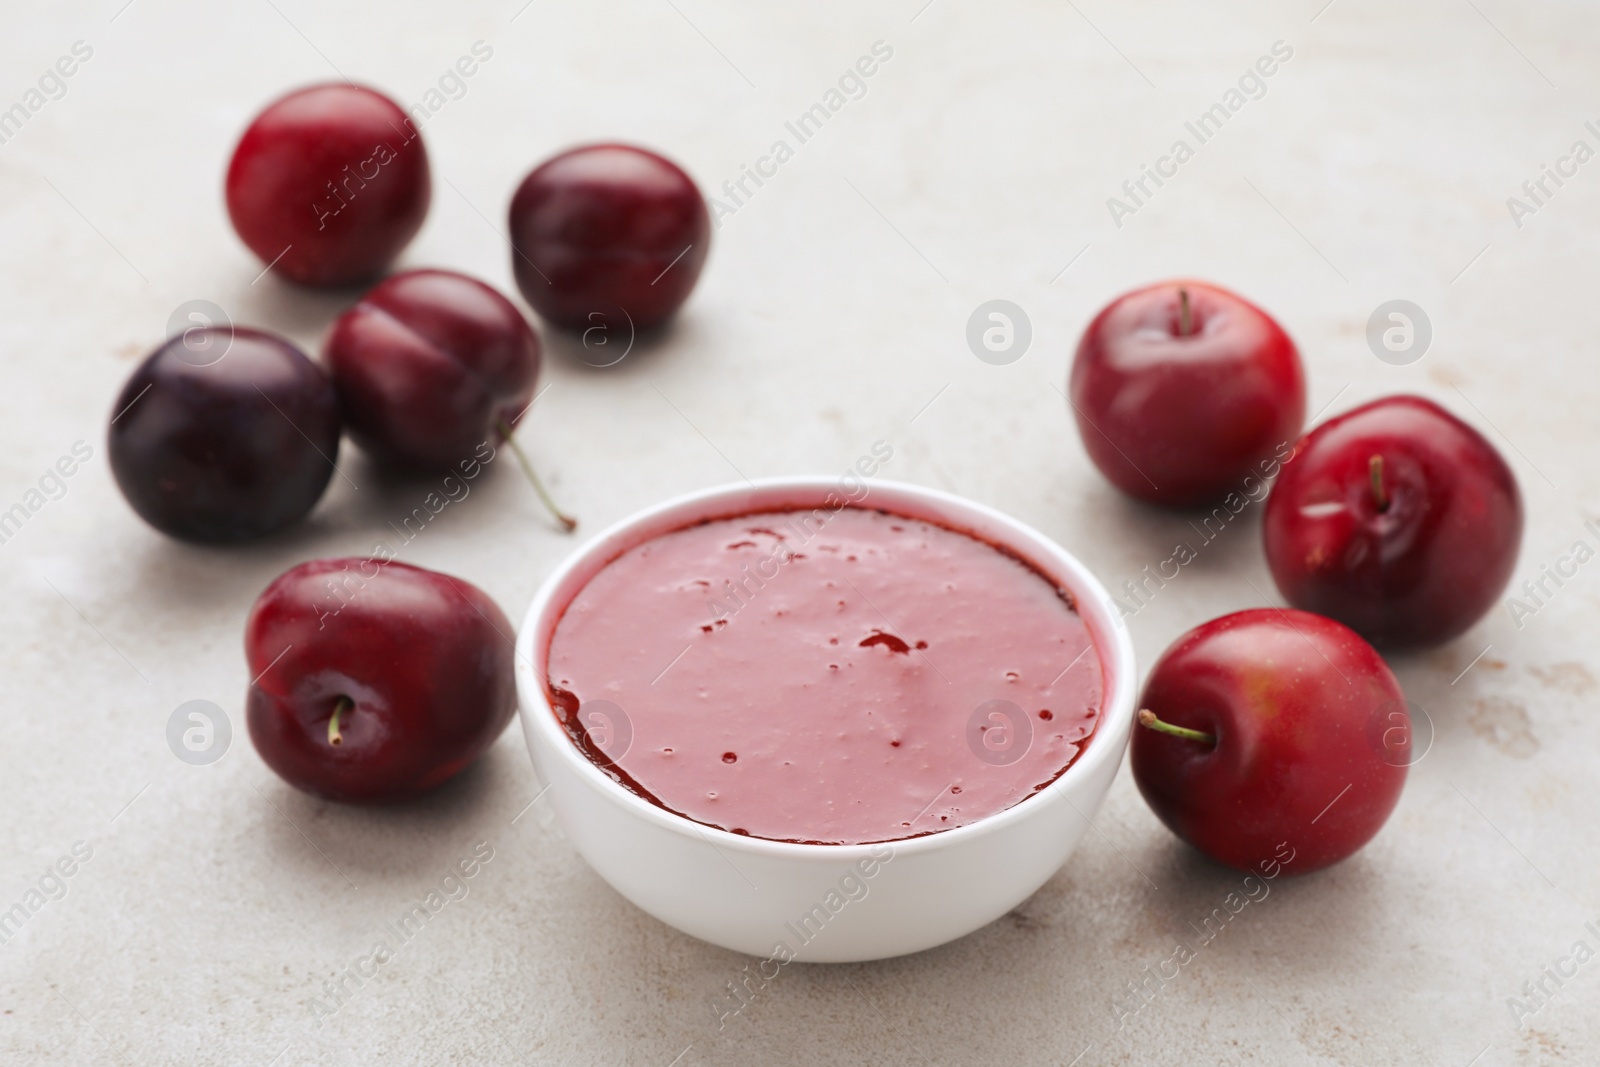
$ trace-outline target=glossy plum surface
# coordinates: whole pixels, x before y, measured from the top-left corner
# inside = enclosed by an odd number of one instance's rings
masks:
[[[1525,517],[1516,478],[1500,454],[1482,435],[1433,402],[1413,395],[1383,398],[1324,422],[1301,439],[1268,498],[1263,527],[1267,558],[1276,584],[1290,604],[1340,620],[1382,648],[1429,647],[1458,636],[1485,615],[1503,592],[1515,567]]]
[[[1409,716],[1399,684],[1377,652],[1357,634],[1335,621],[1302,611],[1271,608],[1247,610],[1212,620],[1184,634],[1163,653],[1147,680],[1140,704],[1166,723],[1211,735],[1214,745],[1135,726],[1130,761],[1137,786],[1155,813],[1177,836],[1227,867],[1264,873],[1263,864],[1278,863],[1286,873],[1303,874],[1333,864],[1357,851],[1379,831],[1398,802],[1410,761]]]
[[[317,503],[334,472],[340,434],[338,407],[332,384],[323,370],[286,340],[261,331],[239,327],[205,327],[169,338],[134,371],[117,399],[108,431],[108,452],[115,481],[134,510],[152,526],[174,537],[201,542],[232,543],[266,536],[299,520]]]
[[[674,163],[648,150],[621,144],[600,144],[573,149],[555,156],[532,171],[518,187],[510,206],[512,262],[519,289],[532,307],[550,323],[568,329],[652,328],[663,323],[688,299],[708,254],[712,226],[704,200],[693,180]]]
[[[292,786],[331,800],[360,803],[401,800],[433,789],[468,766],[499,736],[515,711],[512,626],[490,596],[464,580],[381,557],[312,560],[290,569],[273,581],[254,603],[246,626],[245,647],[252,683],[246,696],[249,734],[261,758]]]
[[[542,358],[539,338],[516,307],[492,287],[465,275],[441,270],[415,270],[385,279],[335,322],[322,354],[337,390],[346,428],[361,447],[389,464],[422,469],[444,469],[471,458],[483,443],[500,438],[498,423],[514,426],[532,400]]]
[[[1219,501],[1250,477],[1269,478],[1303,428],[1307,387],[1298,351],[1290,337],[1270,316],[1237,294],[1203,282],[1173,280],[1124,294],[1099,312],[1081,337],[1069,379],[1070,398],[1084,445],[1096,467],[1119,489],[1143,501],[1173,507],[1192,507]]]
[[[431,187],[427,154],[417,129],[395,102],[371,89],[340,82],[312,86],[292,92],[271,104],[255,118],[239,140],[227,172],[225,188],[229,216],[242,241],[271,269],[294,282],[315,286],[351,285],[381,274],[421,228],[430,203]]]

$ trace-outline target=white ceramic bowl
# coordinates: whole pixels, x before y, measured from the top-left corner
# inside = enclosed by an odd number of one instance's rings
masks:
[[[813,845],[779,842],[732,834],[673,814],[635,795],[606,775],[577,748],[556,719],[543,684],[550,638],[564,608],[583,585],[616,556],[655,536],[699,521],[771,509],[821,506],[829,494],[846,495],[836,478],[799,477],[717,487],[667,501],[608,528],[571,556],[546,580],[534,599],[517,639],[517,679],[523,727],[537,773],[564,831],[597,873],[638,907],[682,931],[728,949],[785,962],[845,962],[891,957],[932,947],[965,935],[1003,915],[1033,893],[1062,865],[1093,819],[1121,762],[1134,712],[1136,670],[1131,640],[1105,590],[1077,559],[1037,531],[989,508],[955,496],[907,484],[877,481],[854,483],[855,503],[937,523],[1008,548],[1074,594],[1100,658],[1105,684],[1103,716],[1085,750],[1052,786],[1007,810],[945,832],[879,845]]]

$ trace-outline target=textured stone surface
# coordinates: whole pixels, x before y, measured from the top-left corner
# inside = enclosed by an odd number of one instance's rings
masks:
[[[494,54],[425,125],[437,181],[432,216],[403,262],[461,268],[511,289],[502,214],[514,182],[540,157],[584,139],[630,138],[669,152],[712,192],[784,137],[795,153],[721,225],[700,287],[670,335],[600,372],[552,338],[545,393],[522,436],[587,533],[672,493],[747,476],[842,471],[880,438],[896,450],[883,476],[956,490],[1037,524],[1117,587],[1197,535],[1187,520],[1125,503],[1088,467],[1060,392],[1077,331],[1108,297],[1151,278],[1193,272],[1241,289],[1278,315],[1305,350],[1315,408],[1336,411],[1401,388],[1436,397],[1500,443],[1521,479],[1531,516],[1518,583],[1565,554],[1600,508],[1594,453],[1594,248],[1600,163],[1588,163],[1518,228],[1504,201],[1590,133],[1600,15],[1578,2],[1228,4],[811,4],[494,2],[355,4],[30,1],[6,12],[0,109],[81,39],[94,54],[0,149],[1,511],[82,439],[95,454],[0,550],[5,711],[0,753],[0,910],[20,900],[80,840],[93,854],[0,950],[0,1060],[9,1063],[803,1063],[808,1064],[1583,1063],[1600,1040],[1600,963],[1588,962],[1519,1030],[1506,1002],[1600,926],[1600,856],[1593,812],[1599,563],[1589,563],[1519,625],[1502,609],[1451,647],[1394,664],[1437,735],[1385,833],[1353,860],[1252,903],[1119,1030],[1115,1007],[1238,882],[1177,845],[1122,776],[1077,856],[1015,913],[954,945],[877,965],[789,968],[720,1030],[713,1008],[748,961],[667,930],[614,895],[553,830],[514,725],[479,767],[429,801],[390,811],[337,808],[292,792],[260,763],[243,733],[241,622],[258,589],[299,559],[368,550],[428,489],[386,483],[352,451],[312,520],[281,540],[232,552],[178,546],[140,524],[111,485],[101,443],[112,397],[179,304],[199,297],[314,348],[350,294],[303,293],[265,277],[226,225],[220,178],[234,138],[256,108],[288,87],[342,73],[416,102],[480,39]],[[439,515],[401,557],[475,580],[518,619],[541,578],[576,542],[553,532],[515,471],[500,469]],[[1275,599],[1248,509],[1130,621],[1144,665],[1190,624]],[[1281,39],[1294,56],[1119,229],[1105,204]],[[494,859],[331,1018],[308,1005],[482,841]],[[233,720],[233,747],[210,767],[180,763],[164,741],[169,714],[189,699],[215,700]],[[972,309],[994,297],[1016,301],[1032,318],[1032,348],[1005,367],[976,360],[963,339]],[[1435,339],[1420,363],[1390,367],[1367,349],[1367,316],[1394,297],[1426,308]],[[805,145],[784,129],[880,39],[894,54]]]

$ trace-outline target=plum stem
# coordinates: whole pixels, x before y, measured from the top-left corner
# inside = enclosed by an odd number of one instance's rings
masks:
[[[514,440],[512,428],[502,416],[497,420],[497,427],[507,445],[511,448],[518,462],[540,499],[566,532],[570,532],[578,526],[577,521],[561,511],[545,488],[528,457]]]
[[[1369,479],[1376,507],[1379,513],[1386,512],[1390,505],[1390,499],[1385,490],[1383,476],[1383,460],[1381,455],[1375,454],[1370,457],[1369,464]]]
[[[1211,746],[1215,746],[1216,740],[1213,735],[1200,731],[1174,725],[1163,721],[1148,709],[1141,709],[1138,714],[1138,721],[1141,726],[1154,731],[1185,739],[1204,743]]]
[[[1189,336],[1192,331],[1192,317],[1190,299],[1187,289],[1180,287],[1179,293],[1180,303],[1179,337]]]
[[[353,701],[348,696],[340,695],[328,723],[327,736],[329,744],[336,747],[343,743],[343,736],[340,730],[340,719],[344,713],[353,709]]]

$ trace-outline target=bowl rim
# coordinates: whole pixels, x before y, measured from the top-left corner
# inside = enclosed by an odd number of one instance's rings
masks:
[[[1085,778],[1109,759],[1120,763],[1132,725],[1137,671],[1131,634],[1107,590],[1076,556],[1035,528],[992,507],[949,492],[887,479],[862,479],[867,491],[858,501],[849,499],[837,475],[803,475],[766,478],[720,484],[678,495],[632,513],[601,530],[563,560],[539,585],[515,638],[515,667],[519,716],[530,748],[537,740],[610,801],[636,817],[690,839],[750,854],[808,860],[828,859],[848,863],[881,856],[886,845],[899,857],[954,847],[964,841],[1000,832],[1046,807],[1044,800],[1072,777]],[[871,502],[875,494],[914,498],[935,507],[969,513],[1009,535],[991,540],[1066,586],[1090,630],[1090,641],[1100,658],[1105,684],[1101,720],[1078,758],[1047,787],[1002,810],[954,828],[913,837],[858,844],[801,843],[741,835],[691,819],[642,798],[605,773],[567,736],[546,696],[544,650],[533,649],[533,638],[550,615],[551,635],[571,597],[558,604],[555,595],[575,571],[604,554],[594,573],[637,545],[684,526],[739,514],[739,510],[718,510],[715,505],[760,492],[794,490],[796,507],[813,498],[819,507],[830,493],[840,496],[847,505],[896,513],[895,500]],[[972,536],[978,532],[951,525],[945,526]],[[660,520],[671,515],[673,524],[660,528]]]

